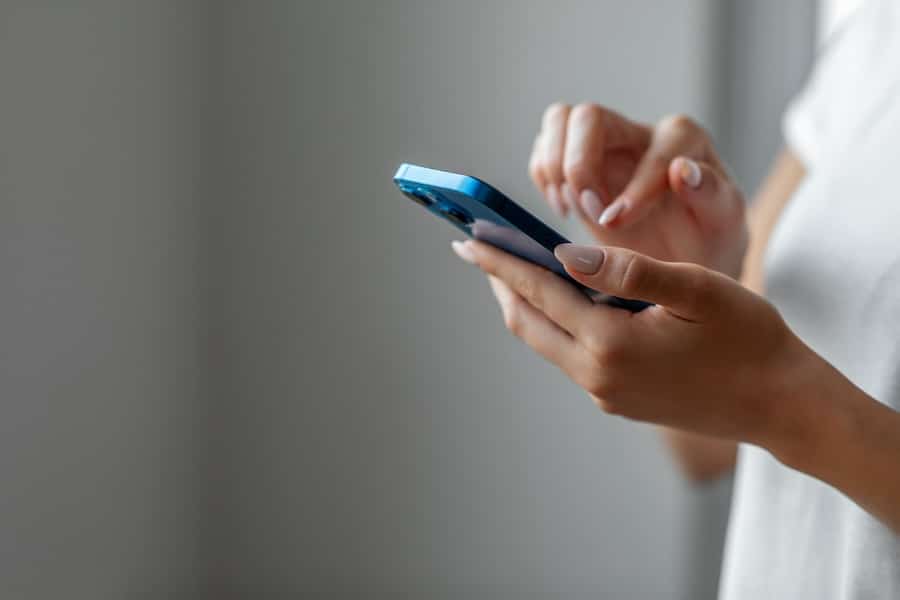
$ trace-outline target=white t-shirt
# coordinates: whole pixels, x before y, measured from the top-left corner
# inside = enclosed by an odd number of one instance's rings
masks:
[[[779,309],[792,329],[810,346],[867,393],[895,409],[900,409],[900,0],[868,0],[826,44],[807,85],[790,106],[783,121],[787,144],[804,162],[808,174],[786,208],[772,236],[766,259],[767,295]],[[756,447],[741,446],[720,591],[721,600],[798,599],[900,599],[900,538],[838,491],[821,482],[782,465],[767,452]]]

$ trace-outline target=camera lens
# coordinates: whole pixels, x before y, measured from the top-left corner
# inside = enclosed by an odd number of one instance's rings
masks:
[[[434,204],[434,200],[429,192],[421,189],[413,189],[407,188],[402,190],[406,196],[415,202],[427,208]]]
[[[442,212],[447,218],[449,220],[455,224],[462,227],[466,227],[471,224],[474,220],[467,212],[460,208],[455,206],[446,206],[442,205],[440,208]]]

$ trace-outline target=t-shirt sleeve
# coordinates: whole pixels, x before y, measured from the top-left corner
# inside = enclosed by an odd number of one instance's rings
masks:
[[[814,166],[819,158],[821,148],[827,145],[829,137],[834,131],[836,120],[843,108],[841,98],[846,92],[848,80],[852,78],[853,73],[848,72],[853,62],[850,57],[859,53],[860,49],[854,38],[860,38],[859,31],[865,19],[862,15],[857,14],[850,18],[820,46],[813,69],[801,91],[790,101],[782,119],[782,130],[786,144],[801,160],[807,168]]]

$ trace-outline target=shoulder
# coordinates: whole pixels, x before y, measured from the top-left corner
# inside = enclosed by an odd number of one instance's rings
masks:
[[[887,108],[885,101],[894,97],[900,88],[900,3],[895,0],[867,0],[839,27],[830,34],[820,47],[814,67],[804,87],[790,103],[784,117],[783,128],[787,144],[801,159],[808,168],[815,165],[823,149],[845,142],[867,122],[871,122],[873,113],[882,112]]]

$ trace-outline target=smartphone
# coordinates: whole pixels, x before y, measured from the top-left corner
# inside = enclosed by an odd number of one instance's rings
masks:
[[[433,214],[448,222],[470,237],[488,243],[537,265],[547,268],[574,285],[595,301],[636,312],[651,305],[646,302],[615,297],[589,289],[570,277],[553,253],[554,247],[569,241],[489,184],[470,176],[404,163],[397,170],[393,180],[403,194]]]

